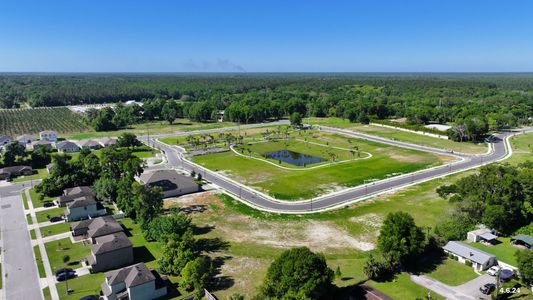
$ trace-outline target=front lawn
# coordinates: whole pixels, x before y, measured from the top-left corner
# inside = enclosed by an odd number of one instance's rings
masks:
[[[37,173],[27,176],[20,176],[14,179],[13,182],[17,183],[20,182],[24,182],[32,180],[43,179],[48,176],[48,172],[46,168],[41,168],[43,169],[33,169],[38,172]]]
[[[513,266],[517,266],[517,262],[513,254],[519,249],[510,244],[510,238],[504,237],[498,237],[498,239],[501,243],[494,245],[489,246],[479,243],[470,243],[469,245],[494,255],[496,256],[498,260]]]
[[[51,236],[70,231],[70,224],[65,222],[60,222],[60,223],[40,228],[41,234],[43,238],[46,237]],[[32,230],[30,232],[33,240],[34,238],[35,240],[35,232],[36,231]]]
[[[521,163],[528,160],[533,160],[533,143],[530,141],[533,141],[533,132],[528,133],[516,135],[510,139],[510,142],[513,152],[512,156],[504,161],[512,164],[516,164]]]
[[[63,258],[67,254],[70,258],[70,265],[73,269],[77,268],[81,266],[79,262],[85,260],[90,253],[90,247],[86,246],[81,242],[75,243],[71,243],[70,238],[65,238],[63,239],[49,242],[45,244],[45,246],[47,253],[51,266],[53,273],[57,269],[64,267]]]
[[[65,211],[65,208],[59,207],[55,207],[57,208],[53,208],[42,211],[36,213],[37,221],[39,223],[49,221],[49,218],[57,216],[63,216]]]
[[[49,202],[54,200],[55,198],[45,196],[42,201],[40,198],[41,194],[36,192],[34,188],[31,188],[29,191],[30,197],[34,208],[38,208],[43,206],[44,202]]]
[[[394,299],[402,300],[405,299],[427,299],[427,295],[428,291],[426,288],[419,285],[413,282],[406,273],[402,273],[398,275],[391,281],[384,282],[368,281],[367,284],[379,290]],[[431,299],[444,299],[443,297],[431,291]]]
[[[58,282],[56,286],[60,299],[65,300],[77,300],[85,296],[94,295],[99,295],[101,290],[100,285],[105,279],[104,272],[89,274],[71,279],[68,280],[68,288],[73,291],[69,294],[66,293],[66,282]]]
[[[458,262],[452,259],[447,258],[434,270],[429,273],[425,274],[426,275],[442,282],[449,285],[454,286],[460,285],[476,278],[479,276],[473,270],[473,268],[466,265]]]

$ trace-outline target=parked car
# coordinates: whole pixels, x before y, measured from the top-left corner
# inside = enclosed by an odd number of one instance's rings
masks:
[[[487,274],[492,276],[496,276],[497,274],[501,269],[501,267],[499,266],[493,266],[487,270]]]
[[[502,269],[499,277],[501,281],[505,282],[509,280],[514,277],[514,272],[512,270],[508,269]]]
[[[58,222],[63,220],[63,217],[61,216],[57,216],[49,218],[49,221],[53,223],[54,222]]]
[[[44,202],[43,207],[51,207],[56,205],[52,202]]]
[[[72,271],[68,271],[68,272],[61,273],[56,276],[56,280],[59,281],[64,281],[64,280],[72,278],[76,276],[76,272]]]
[[[98,300],[100,297],[96,295],[88,295],[90,296],[85,296],[79,299],[80,300]]]
[[[69,272],[73,272],[73,269],[69,268],[62,268],[57,270],[56,269],[55,275],[57,276],[62,273]]]
[[[494,291],[496,287],[496,285],[491,283],[487,283],[489,284],[486,284],[481,287],[480,288],[481,293],[488,295],[492,293],[492,291]]]

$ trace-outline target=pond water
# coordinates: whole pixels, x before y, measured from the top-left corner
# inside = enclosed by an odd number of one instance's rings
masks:
[[[326,159],[319,157],[312,156],[289,150],[282,150],[276,151],[264,154],[265,157],[275,160],[280,161],[294,165],[299,166],[304,166],[325,161]]]

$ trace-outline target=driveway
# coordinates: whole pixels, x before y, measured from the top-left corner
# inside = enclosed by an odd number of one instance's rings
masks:
[[[42,299],[39,277],[29,234],[27,228],[27,224],[21,194],[23,187],[21,184],[14,184],[0,187],[0,224],[3,262],[2,263],[3,288],[2,290],[4,299]]]
[[[476,300],[477,298],[468,294],[463,293],[454,287],[445,284],[439,281],[429,277],[422,275],[410,275],[411,280],[419,285],[431,290],[440,295],[446,297],[446,299],[459,300]]]
[[[477,299],[490,299],[490,296],[485,295],[480,292],[479,289],[482,286],[488,283],[496,283],[496,278],[487,274],[484,274],[470,281],[459,286],[455,287],[455,289],[465,294],[473,296]]]

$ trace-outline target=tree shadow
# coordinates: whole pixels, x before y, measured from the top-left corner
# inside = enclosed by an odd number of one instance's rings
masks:
[[[236,283],[232,277],[228,276],[221,275],[221,268],[227,260],[232,259],[232,256],[220,256],[214,258],[213,261],[214,273],[213,277],[208,285],[210,290],[214,291],[225,290],[233,286]]]
[[[206,234],[210,232],[215,229],[215,226],[205,225],[207,226],[198,226],[193,224],[191,227],[194,235],[201,235]]]
[[[419,275],[425,273],[430,273],[436,270],[436,268],[444,262],[447,258],[444,252],[440,251],[435,251],[425,255],[420,259],[411,263],[406,266],[406,270],[414,274]]]
[[[198,248],[200,251],[204,251],[209,253],[228,249],[230,245],[229,242],[223,240],[217,237],[218,238],[202,238],[197,240],[197,244]]]
[[[155,260],[155,258],[152,254],[146,247],[147,246],[141,246],[137,247],[133,247],[133,249],[134,263],[138,263],[142,262],[147,263]]]

